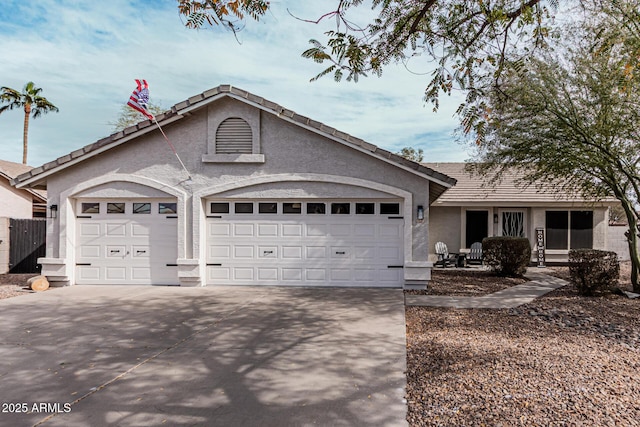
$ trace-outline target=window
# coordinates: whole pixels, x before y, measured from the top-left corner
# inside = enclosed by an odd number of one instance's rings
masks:
[[[159,211],[158,209],[159,214],[177,214],[177,203],[161,203],[163,202],[159,203]]]
[[[110,214],[124,214],[125,212],[125,203],[107,203],[107,213]]]
[[[212,214],[217,213],[223,213],[228,214],[229,212],[229,203],[220,203],[214,202],[210,204],[210,209]]]
[[[326,212],[326,204],[324,203],[307,203],[307,214],[325,214]]]
[[[519,237],[525,237],[525,211],[502,211],[502,221],[501,234],[502,236]]]
[[[259,203],[259,213],[262,214],[277,214],[277,207],[278,207],[277,203],[272,203],[268,202],[270,203]]]
[[[151,203],[133,203],[133,214],[150,214],[151,212]]]
[[[348,203],[332,203],[331,206],[331,214],[349,214],[350,212],[350,204]]]
[[[375,208],[375,204],[373,203],[356,203],[356,214],[359,214],[370,215],[374,214]]]
[[[466,213],[465,247],[469,249],[474,242],[481,242],[484,238],[488,237],[488,211],[473,211],[467,210]]]
[[[567,249],[568,241],[568,211],[547,211],[545,220],[546,228],[546,249]]]
[[[571,211],[570,216],[570,223],[571,227],[570,236],[570,249],[591,249],[593,246],[593,211]]]
[[[100,213],[100,204],[98,203],[82,203],[81,208],[82,213],[85,214],[96,214]]]
[[[300,214],[301,212],[302,204],[298,202],[296,203],[283,203],[283,213],[286,214]]]
[[[381,203],[380,206],[380,214],[383,215],[397,215],[401,212],[400,211],[399,203]]]
[[[242,203],[235,203],[235,213],[238,214],[252,214],[253,212],[253,203],[249,202],[246,202]]]
[[[577,249],[592,248],[593,244],[593,211],[546,211],[546,249]]]
[[[244,119],[233,117],[225,120],[220,124],[216,132],[216,139],[215,143],[216,149],[216,154],[251,154],[253,151],[253,139],[251,127]]]

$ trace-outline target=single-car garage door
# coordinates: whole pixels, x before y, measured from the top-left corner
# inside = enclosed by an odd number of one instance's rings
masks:
[[[356,201],[328,200],[298,201],[241,201],[211,200],[207,204],[207,283],[250,285],[268,284],[314,286],[363,286],[402,287],[404,255],[403,219],[400,201],[360,200]]]
[[[177,257],[177,202],[169,200],[115,200],[98,201],[82,200],[77,201],[76,220],[76,284],[178,284],[176,263]]]

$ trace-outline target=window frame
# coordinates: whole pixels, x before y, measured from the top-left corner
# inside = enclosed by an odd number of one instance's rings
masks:
[[[545,211],[545,249],[550,250],[568,251],[572,249],[593,249],[594,231],[594,226],[593,221],[595,213],[594,210],[572,209],[550,209]],[[557,213],[566,213],[566,229],[558,229],[561,230],[565,230],[564,242],[562,247],[549,247],[549,242],[552,241],[555,246],[555,241],[549,239],[549,235],[548,216],[550,212]],[[573,213],[588,213],[591,218],[591,234],[588,240],[590,240],[590,248],[578,247],[573,247],[581,245],[574,243],[578,239],[572,235],[580,230],[574,227],[575,218],[571,218],[577,215]],[[588,228],[583,229],[588,231]],[[556,239],[554,236],[552,239]]]

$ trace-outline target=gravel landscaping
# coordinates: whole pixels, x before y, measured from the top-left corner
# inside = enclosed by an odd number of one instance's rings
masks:
[[[406,309],[408,362],[407,379],[408,421],[413,426],[640,426],[640,299],[632,300],[614,295],[588,298],[578,296],[573,286],[566,286],[519,308],[502,310],[411,307]],[[473,280],[468,276],[476,272],[438,270],[433,273],[432,294],[466,294]],[[511,280],[495,278],[484,292],[479,284],[474,290],[477,296],[494,292],[497,286],[512,286]],[[628,266],[623,265],[621,287],[630,291]],[[545,273],[567,277],[566,268],[544,269]],[[482,283],[489,273],[478,272]]]
[[[27,281],[30,278],[36,276],[36,274],[0,274],[0,299],[3,299],[18,296],[34,292],[28,288]]]

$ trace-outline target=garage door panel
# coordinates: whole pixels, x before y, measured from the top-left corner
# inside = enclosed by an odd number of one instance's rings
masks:
[[[217,223],[209,223],[209,235],[216,237],[227,237],[231,236],[231,224]]]
[[[301,224],[283,224],[282,227],[282,235],[285,237],[302,237],[303,233],[303,228]]]
[[[331,281],[338,281],[342,282],[346,281],[350,281],[352,277],[352,274],[350,269],[337,269],[333,268],[335,269],[331,269]]]
[[[242,223],[240,224],[234,224],[233,230],[234,234],[234,236],[239,237],[254,237],[254,231],[255,227],[254,224],[246,224]]]
[[[330,227],[330,235],[334,237],[343,237],[350,236],[351,234],[351,226],[346,224],[332,224]]]
[[[100,268],[96,267],[86,266],[79,266],[77,271],[78,275],[78,278],[84,281],[97,281],[100,277]]]
[[[278,235],[278,225],[276,224],[258,224],[258,237],[277,237]]]
[[[258,280],[263,281],[277,281],[278,279],[278,269],[276,268],[258,268]]]
[[[379,237],[384,238],[398,238],[402,236],[402,226],[399,224],[385,224],[379,226]]]
[[[244,268],[234,268],[233,272],[234,274],[234,280],[239,281],[252,281],[255,279],[255,275],[254,268],[248,267]]]
[[[126,267],[106,267],[105,270],[105,278],[110,281],[112,280],[117,281],[124,281],[126,278]]]
[[[82,237],[97,237],[101,235],[101,224],[85,223],[84,224],[80,224],[79,231],[79,235]]]
[[[142,236],[147,237],[151,235],[151,225],[147,224],[137,224],[133,223],[135,224],[131,224],[131,234],[133,237]]]
[[[335,260],[335,259],[342,260],[346,259],[350,259],[351,255],[351,251],[349,247],[340,247],[332,246],[331,249],[331,258]]]
[[[325,259],[327,258],[327,254],[328,248],[324,246],[312,247],[314,246],[307,246],[306,249],[306,258],[309,259]]]
[[[220,281],[229,281],[231,278],[231,267],[226,267],[212,266],[207,268],[207,276],[210,282],[213,281],[214,283]]]
[[[125,257],[127,252],[125,246],[120,245],[116,246],[107,245],[106,248],[106,257],[109,258],[123,258]]]
[[[236,259],[253,259],[254,257],[254,246],[236,246],[235,245],[233,254]]]
[[[151,249],[149,246],[145,246],[135,245],[132,248],[131,254],[132,253],[134,258],[150,258],[151,254]]]
[[[135,280],[151,279],[151,269],[147,267],[135,267],[131,269],[132,279]]]
[[[376,224],[356,224],[354,227],[354,235],[360,238],[369,238],[376,239]]]
[[[401,261],[401,248],[394,246],[387,246],[378,248],[379,258],[382,260],[395,260],[399,262]]]
[[[308,281],[325,282],[326,280],[326,269],[311,268],[307,268],[306,271],[306,280]]]
[[[109,237],[113,236],[116,237],[122,237],[126,236],[126,224],[122,223],[106,223],[105,226],[105,235]]]
[[[101,255],[100,246],[98,245],[87,245],[80,247],[79,254],[80,258],[99,258]]]
[[[371,261],[376,259],[377,252],[375,247],[366,246],[368,247],[354,247],[354,259],[358,260],[367,261]]]
[[[277,260],[278,258],[278,247],[274,246],[259,246],[258,251],[258,257],[262,259],[272,259]]]
[[[231,247],[226,245],[224,246],[219,246],[211,245],[213,246],[209,246],[209,258],[222,259],[230,259],[231,257]]]
[[[354,271],[354,280],[357,282],[371,282],[375,280],[377,271],[371,268],[355,268]]]
[[[324,224],[309,224],[307,225],[306,226],[306,235],[312,237],[322,237],[327,236],[327,232],[328,226]]]
[[[282,271],[282,280],[289,281],[301,281],[303,276],[303,269],[301,268],[283,268]]]
[[[382,269],[378,270],[378,276],[380,281],[384,283],[396,283],[402,279],[403,273],[402,269],[390,268],[392,269]]]
[[[303,249],[302,246],[283,246],[282,249],[282,258],[285,259],[297,260],[301,260],[302,258]]]

